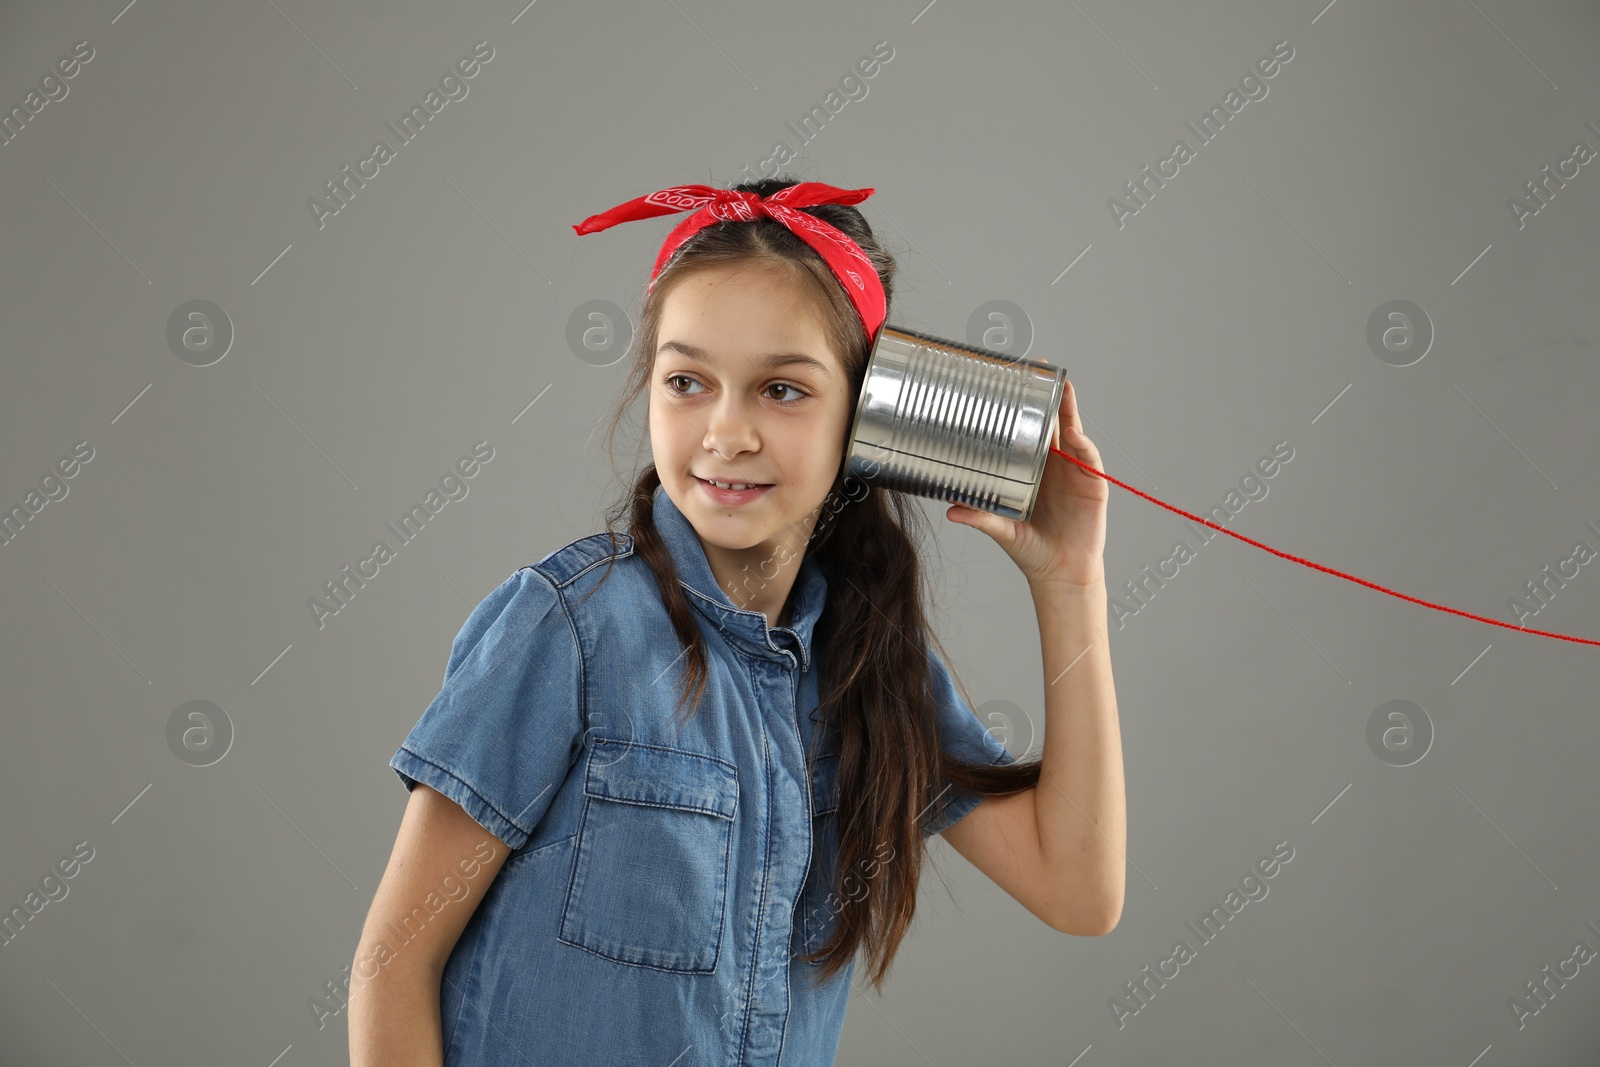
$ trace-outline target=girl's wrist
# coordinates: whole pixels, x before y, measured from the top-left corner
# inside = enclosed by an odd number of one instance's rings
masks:
[[[1028,578],[1029,588],[1034,594],[1080,596],[1099,594],[1104,595],[1107,591],[1104,567],[1098,567],[1075,575],[1059,575],[1046,578]]]

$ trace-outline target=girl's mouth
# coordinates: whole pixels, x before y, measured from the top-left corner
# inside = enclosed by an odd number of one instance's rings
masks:
[[[732,506],[751,502],[763,496],[773,486],[769,485],[758,485],[743,489],[734,489],[722,488],[710,481],[695,476],[695,480],[713,500],[720,504]]]

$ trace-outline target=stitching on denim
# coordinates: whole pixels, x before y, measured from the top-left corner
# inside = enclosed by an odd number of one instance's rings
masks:
[[[580,721],[583,728],[581,738],[588,738],[591,727],[588,712],[586,658],[580,634],[571,613],[561,586],[557,586],[549,577],[536,570],[552,586],[574,642],[579,676],[578,689]],[[575,757],[567,763],[569,771],[576,761]]]
[[[737,815],[740,791],[737,779],[737,766],[720,758],[696,752],[640,742],[624,741],[611,738],[596,738],[597,745],[601,742],[635,748],[649,749],[706,760],[725,767],[734,772],[733,781],[719,780],[717,792],[720,797],[732,797],[734,812],[725,815],[721,810],[707,808],[688,802],[671,803],[616,796],[609,793],[598,793],[590,790],[588,768],[586,764],[584,776],[584,793],[589,796],[617,802],[664,809],[689,811],[717,816],[731,821]],[[731,785],[731,791],[721,786]],[[591,758],[596,749],[591,747]]]
[[[557,940],[561,943],[620,964],[676,974],[693,973],[710,973],[715,970],[715,961],[707,968],[690,967],[684,968],[667,967],[648,963],[624,959],[566,939],[558,933]]]
[[[604,533],[596,533],[576,540],[550,554],[538,563],[525,565],[525,569],[534,569],[559,589],[571,584],[610,558],[622,559],[631,556],[634,551],[634,543],[631,537],[622,531],[618,531],[620,538],[626,546],[618,550],[609,540],[599,557],[558,583],[542,569],[545,564],[552,563],[558,557],[563,556],[575,547],[595,538],[604,538]]]
[[[561,845],[575,841],[578,835],[576,831],[564,837],[550,841],[531,849],[522,850],[507,859],[502,868],[502,873],[519,865],[525,860]]]
[[[711,815],[731,821],[734,817],[719,810],[704,808],[684,803],[671,803],[645,800],[628,797],[621,797],[606,793],[591,792],[586,783],[585,792],[589,797],[637,806]]]
[[[772,792],[769,788],[766,792],[767,802],[767,825],[763,827],[766,846],[761,865],[761,882],[756,903],[756,915],[764,916],[768,897],[767,890],[772,864],[773,835],[771,825]],[[746,1010],[742,1020],[738,1051],[738,1061],[744,1060],[750,1037],[750,1016],[754,1009],[756,976],[759,961],[753,954],[745,982],[745,998]],[[760,732],[762,744],[762,774],[770,782],[771,753],[765,729]],[[753,660],[746,663],[753,692],[759,692],[753,672],[755,664]]]
[[[697,752],[644,742],[630,741],[615,738],[604,737],[595,739],[604,743],[623,745],[631,747],[646,748],[688,756],[713,762],[724,766],[737,773],[737,765],[731,762],[709,754]]]
[[[419,762],[435,769],[458,782],[468,790],[473,796],[511,828],[526,835],[532,833],[507,816],[472,783],[459,773],[415,752],[402,744],[401,750]]]
[[[723,615],[731,613],[761,616],[760,612],[734,608],[717,602],[699,590],[680,579],[679,584],[683,590]],[[774,649],[769,639],[764,647],[763,659],[777,659],[794,656],[787,649]],[[716,619],[710,619],[732,647],[734,643],[726,637],[730,633],[739,633],[730,630]],[[801,647],[806,663],[801,669],[808,669],[809,655],[802,640]],[[748,657],[750,653],[736,647],[735,650]],[[737,634],[746,640],[755,643],[748,635]]]
[[[587,818],[592,800],[586,795],[578,830],[568,840],[578,841],[574,848],[566,898],[558,921],[556,938],[558,942],[620,964],[671,973],[709,973],[714,971],[719,960],[727,907],[727,883],[731,876],[729,871],[732,849],[732,826],[726,828],[725,863],[721,909],[716,920],[715,935],[717,946],[709,967],[668,967],[624,959],[566,938],[562,934],[571,906],[577,871],[582,858],[581,836],[586,828]]]
[[[459,995],[454,1016],[450,1025],[451,1038],[445,1050],[446,1059],[452,1061],[459,1055],[458,1048],[463,1039],[461,1023],[466,1011],[469,1000],[465,990],[450,983]],[[468,977],[469,982],[476,982],[478,968],[481,964],[481,955],[474,959],[471,971]]]
[[[562,910],[561,917],[557,924],[557,941],[564,941],[561,932],[565,925],[570,911],[578,867],[582,857],[581,843],[583,830],[586,826],[589,807],[592,802],[586,795],[575,836],[578,842],[573,849],[573,856],[570,867],[567,891]]]
[[[839,806],[838,786],[838,768],[841,757],[839,752],[824,752],[808,765],[808,779],[812,779],[811,783],[812,819],[836,812]],[[819,810],[817,793],[818,785],[814,780],[819,769],[829,760],[834,761],[834,770],[831,776],[825,773],[820,775],[822,793],[820,802],[825,805],[831,803],[833,807],[828,807],[824,810]],[[827,779],[833,778],[831,785]]]
[[[768,635],[764,646],[765,658],[771,659],[782,658],[798,659],[797,669],[803,673],[810,670],[811,653],[807,643],[793,626],[776,628],[786,630],[794,634],[800,649],[799,657],[785,649],[774,647]],[[759,612],[748,609],[734,608],[720,603],[680,578],[679,585],[687,592],[724,615],[730,612],[747,615],[761,616],[764,624],[766,618]],[[803,598],[797,597],[794,614],[798,616],[803,610]],[[753,644],[756,643],[746,635],[741,635]],[[726,629],[719,622],[718,629]]]

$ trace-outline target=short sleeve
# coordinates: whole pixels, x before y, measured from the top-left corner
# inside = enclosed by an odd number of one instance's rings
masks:
[[[470,614],[453,643],[442,686],[389,763],[409,792],[419,781],[451,798],[482,826],[513,849],[521,847],[539,823],[581,749],[583,732],[581,649],[558,589],[539,571],[524,566],[484,598]]]
[[[931,647],[929,653],[932,687],[936,703],[942,747],[947,752],[972,762],[999,764],[1015,763],[1016,759],[986,727],[958,690],[947,666]],[[971,812],[984,798],[966,791],[948,781],[942,783],[930,805],[932,812],[923,828],[923,837],[943,832]]]

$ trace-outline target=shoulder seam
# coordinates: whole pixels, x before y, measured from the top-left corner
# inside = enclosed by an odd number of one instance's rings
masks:
[[[625,531],[617,531],[617,545],[608,543],[604,531],[579,538],[548,554],[535,563],[524,565],[540,572],[559,589],[571,584],[597,566],[604,564],[611,559],[620,559],[633,555],[634,545],[631,535]],[[565,574],[563,564],[569,565],[573,562],[580,562],[592,553],[595,557],[572,574]],[[577,556],[577,561],[571,560],[569,554]]]
[[[590,725],[587,707],[586,663],[584,651],[578,631],[567,602],[562,586],[557,584],[547,575],[535,565],[529,565],[519,569],[528,569],[549,585],[554,593],[573,640],[578,668],[579,680],[579,701],[580,723],[583,728],[581,737],[587,739],[590,735]]]

